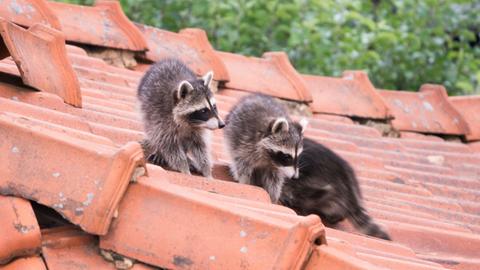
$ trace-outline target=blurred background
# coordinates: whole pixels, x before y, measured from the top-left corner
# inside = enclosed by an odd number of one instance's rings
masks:
[[[296,69],[303,73],[339,77],[344,70],[360,69],[368,72],[370,79],[377,88],[417,91],[422,83],[444,84],[450,95],[480,94],[480,0],[291,0],[287,1],[273,0],[229,0],[217,1],[191,0],[121,0],[122,7],[129,18],[134,21],[172,31],[190,27],[202,28],[207,32],[211,44],[218,50],[239,53],[250,56],[260,56],[267,51],[286,51]],[[91,5],[94,0],[63,0],[63,2]]]

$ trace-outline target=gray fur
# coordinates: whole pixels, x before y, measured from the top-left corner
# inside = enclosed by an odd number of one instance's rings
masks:
[[[290,119],[285,107],[270,97],[264,95],[257,94],[244,97],[226,117],[226,126],[224,132],[226,146],[232,161],[230,168],[235,179],[241,183],[263,187],[270,195],[272,202],[277,203],[285,180],[294,175],[287,175],[285,171],[286,166],[282,166],[274,161],[271,156],[272,150],[292,153],[293,160],[301,152],[303,135],[302,131],[304,127]],[[297,164],[292,161],[291,172],[298,176]]]
[[[211,177],[211,164],[209,146],[210,142],[206,140],[206,128],[211,129],[221,128],[225,125],[218,115],[212,92],[209,88],[213,74],[209,71],[204,78],[197,78],[193,72],[184,64],[180,61],[175,59],[165,59],[151,66],[142,79],[139,85],[137,96],[140,102],[140,107],[143,119],[145,134],[145,138],[142,144],[149,162],[188,174],[192,170],[199,171],[204,177]],[[192,113],[202,111],[202,116],[206,115],[206,119],[192,119]]]

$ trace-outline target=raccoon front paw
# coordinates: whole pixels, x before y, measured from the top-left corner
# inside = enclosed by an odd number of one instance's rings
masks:
[[[213,179],[212,174],[210,169],[206,170],[205,169],[202,173],[202,175],[210,180],[211,179]]]

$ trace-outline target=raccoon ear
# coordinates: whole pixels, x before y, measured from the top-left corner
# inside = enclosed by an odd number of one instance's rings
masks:
[[[211,82],[213,77],[213,71],[208,71],[202,78],[204,82],[204,85],[208,87],[210,87]]]
[[[273,124],[271,126],[271,132],[274,134],[281,132],[287,132],[289,128],[288,120],[282,117],[276,118],[278,119],[273,120]]]
[[[301,127],[301,131],[303,134],[308,124],[308,119],[306,118],[302,118],[299,122],[299,123]]]
[[[194,89],[193,87],[188,81],[184,80],[185,81],[181,81],[178,86],[176,96],[178,100],[185,98],[188,93]]]

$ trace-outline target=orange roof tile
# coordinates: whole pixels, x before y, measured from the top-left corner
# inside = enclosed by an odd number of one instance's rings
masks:
[[[29,257],[19,258],[5,265],[0,265],[0,270],[33,270],[31,269],[40,270],[47,270],[47,269],[41,257],[39,256],[35,256],[33,257]]]
[[[120,149],[108,144],[103,144],[104,140],[97,140],[89,134],[66,128],[56,127],[52,124],[33,120],[10,113],[1,113],[0,118],[0,133],[4,141],[1,147],[3,153],[9,153],[0,157],[1,178],[0,183],[0,190],[2,194],[19,196],[33,200],[53,208],[73,223],[78,224],[87,231],[98,234],[105,234],[118,203],[136,167],[141,166],[143,157],[140,145],[136,143],[130,143]],[[35,179],[30,178],[33,172]]]
[[[29,202],[24,199],[0,195],[0,250],[0,265],[8,262],[16,257],[23,256],[33,255],[39,252],[40,248],[40,230],[31,206]],[[0,188],[0,193],[3,193],[2,188]]]
[[[143,51],[148,48],[147,43],[141,33],[123,12],[118,1],[100,0],[95,2],[95,6],[82,6],[70,4],[54,2],[48,2],[48,5],[60,22],[63,31],[67,40],[87,44],[137,51]],[[86,28],[85,22],[89,22]]]
[[[317,216],[301,217],[276,210],[282,206],[266,205],[254,207],[247,201],[231,198],[227,201],[223,196],[198,191],[196,192],[152,178],[140,178],[138,183],[130,185],[119,209],[119,217],[115,219],[109,234],[101,238],[100,244],[101,248],[114,251],[156,266],[171,268],[203,268],[238,269],[244,268],[255,269],[300,269],[307,259],[311,251],[313,241],[322,236],[323,228]],[[229,245],[224,245],[227,238]],[[261,258],[271,258],[266,260]]]
[[[337,78],[317,76],[307,75],[302,76],[313,96],[313,101],[311,105],[313,112],[318,113],[323,113],[334,114],[358,117],[369,118],[384,119],[390,117],[387,106],[370,81],[366,73],[357,71],[348,71],[343,74],[342,78]]]
[[[388,104],[394,117],[392,124],[396,129],[404,131],[412,131],[430,133],[460,135],[464,135],[469,133],[469,129],[467,124],[463,118],[448,100],[447,92],[443,86],[424,84],[420,89],[418,93],[395,91],[389,91],[381,90],[380,93]]]
[[[462,116],[467,123],[469,127],[470,133],[466,134],[467,140],[471,141],[475,141],[480,140],[480,96],[460,96],[454,97],[449,98],[449,100]]]
[[[89,57],[81,48],[66,45],[66,54],[80,84],[82,108],[70,106],[54,93],[34,91],[0,72],[0,138],[7,138],[0,147],[5,155],[0,156],[0,187],[3,192],[6,186],[18,196],[36,199],[60,212],[63,216],[92,233],[108,233],[99,243],[104,247],[146,262],[169,267],[192,262],[196,265],[224,264],[232,267],[273,265],[305,264],[306,268],[353,269],[478,269],[480,262],[475,253],[479,245],[480,222],[479,211],[480,143],[449,142],[432,135],[423,135],[417,132],[466,135],[465,122],[474,133],[476,125],[461,108],[453,109],[457,98],[447,99],[444,93],[423,88],[419,93],[390,92],[378,91],[386,103],[386,110],[395,116],[394,126],[400,129],[400,138],[383,137],[379,131],[371,127],[359,125],[343,115],[373,117],[369,106],[357,111],[350,106],[336,115],[313,114],[306,135],[323,143],[351,162],[358,176],[368,211],[393,237],[392,243],[359,235],[348,222],[342,222],[337,230],[326,228],[325,241],[319,246],[312,243],[318,232],[308,232],[308,228],[320,228],[317,218],[296,216],[290,209],[270,204],[265,192],[257,188],[218,180],[208,181],[200,177],[187,176],[148,165],[148,176],[140,177],[139,182],[127,185],[135,166],[140,165],[139,146],[127,143],[142,139],[142,124],[136,108],[136,87],[143,73],[109,66],[101,60]],[[231,81],[215,95],[221,115],[225,115],[239,98],[253,91],[263,91],[283,98],[305,102],[313,89],[291,66],[285,56],[251,58],[225,53],[217,53],[225,65]],[[66,263],[65,258],[77,258],[76,263],[90,267],[111,267],[98,256],[98,245],[95,238],[74,229],[72,234],[52,233],[53,242],[66,243],[43,248],[45,262],[53,268]],[[231,182],[226,166],[229,161],[223,150],[222,131],[213,134],[214,176]],[[68,209],[58,209],[60,199],[83,205],[89,190],[95,190],[92,202],[81,216],[72,215]],[[278,237],[272,242],[248,242],[253,235],[246,231],[240,235],[243,225]],[[364,84],[367,76],[358,82],[342,85],[339,78],[324,78],[349,88],[347,102],[360,95],[351,90]],[[12,59],[7,58],[0,61],[0,71],[20,75]],[[81,31],[92,32],[85,39],[85,43],[96,44],[97,33],[80,24]],[[428,128],[402,128],[402,122],[416,121]],[[99,20],[110,15],[93,6],[92,11]],[[70,184],[61,186],[51,178],[56,171],[58,178]],[[204,45],[192,42],[187,45],[200,52]],[[98,190],[88,179],[103,180]],[[235,245],[219,245],[233,236]],[[107,225],[117,209],[118,217],[111,226]],[[181,47],[185,40],[171,42],[172,47]],[[276,260],[263,260],[261,254],[267,254]],[[17,259],[6,266],[25,261],[31,259]],[[124,45],[131,44],[125,39],[118,39]],[[50,181],[48,185],[40,183],[39,179]],[[21,161],[15,154],[28,157]],[[25,155],[25,148],[35,155]],[[308,250],[314,252],[307,261]],[[38,74],[45,75],[43,69],[37,70]],[[134,267],[147,267],[137,262]],[[186,31],[175,35],[191,35]],[[200,250],[191,246],[206,246]],[[398,108],[399,101],[406,106]]]
[[[49,7],[47,1],[41,0],[3,0],[0,6],[0,17],[1,17],[8,21],[27,27],[33,26],[35,24],[40,23],[48,26],[57,30],[61,30],[60,24],[57,18]]]
[[[98,239],[91,235],[86,234],[78,229],[71,227],[58,227],[56,228],[42,230],[43,241],[42,248],[42,253],[49,269],[117,269],[113,262],[109,262],[100,255],[100,250],[98,246]],[[136,263],[129,269],[136,270],[144,270],[153,269],[153,268],[140,263]]]
[[[276,97],[304,102],[312,102],[312,97],[307,88],[306,84],[290,63],[286,54],[282,52],[269,52],[264,54],[262,58],[248,57],[236,54],[224,52],[217,52],[227,68],[230,77],[230,81],[226,83],[226,87],[228,88],[252,92],[260,92],[271,95]]]
[[[62,33],[41,24],[36,24],[27,30],[13,24],[0,18],[0,32],[4,43],[19,70],[24,83],[39,90],[54,93],[63,98],[66,103],[79,107],[82,105],[79,85],[75,75],[66,56],[65,43]],[[51,65],[45,65],[48,61]],[[14,71],[15,75],[18,74]],[[30,56],[35,55],[35,57]]]
[[[185,175],[178,172],[170,171],[162,169],[161,167],[148,164],[147,167],[149,176],[155,178],[164,179],[173,184],[207,191],[212,193],[216,193],[233,197],[242,198],[254,201],[270,203],[270,198],[266,191],[258,187],[246,185],[240,185],[233,183],[214,179],[208,180],[203,177],[197,176],[185,177]]]
[[[229,75],[223,62],[215,52],[208,40],[208,38],[204,30],[191,28],[182,30],[178,33],[176,33],[140,24],[135,24],[145,36],[150,50],[146,52],[146,59],[153,61],[158,61],[164,58],[173,57],[180,59],[184,62],[198,75],[203,75],[212,70],[214,73],[214,79],[218,81],[229,81]]]

